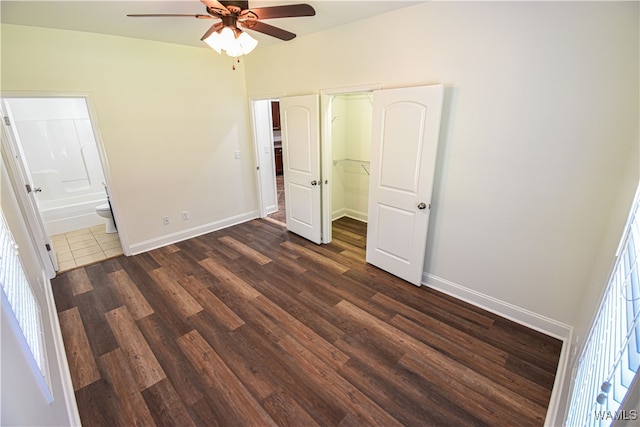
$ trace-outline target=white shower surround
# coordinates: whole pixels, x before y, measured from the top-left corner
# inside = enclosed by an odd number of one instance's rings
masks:
[[[9,98],[8,103],[26,161],[29,167],[34,189],[42,189],[37,194],[38,205],[47,233],[53,235],[67,232],[102,224],[104,220],[98,216],[95,210],[96,206],[107,202],[104,184],[105,180],[85,98]]]

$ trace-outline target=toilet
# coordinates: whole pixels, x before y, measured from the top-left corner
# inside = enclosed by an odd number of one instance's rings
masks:
[[[116,233],[117,231],[109,204],[105,203],[96,207],[96,213],[107,220],[105,228],[105,233]]]

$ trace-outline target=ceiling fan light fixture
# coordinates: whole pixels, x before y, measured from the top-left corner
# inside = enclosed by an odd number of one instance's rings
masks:
[[[258,41],[246,33],[236,28],[226,26],[218,31],[212,32],[207,38],[202,40],[206,43],[218,53],[224,50],[227,55],[232,57],[236,57],[250,53],[257,45]]]
[[[243,54],[247,54],[254,50],[257,45],[258,45],[258,41],[252,37],[252,36],[245,32],[241,32],[237,39],[242,49]]]
[[[313,16],[317,13],[311,5],[302,3],[260,7],[249,9],[249,1],[236,1],[200,0],[206,7],[207,14],[128,14],[127,17],[186,17],[200,19],[219,19],[220,21],[210,26],[201,39],[219,54],[224,50],[227,55],[236,58],[242,55],[246,55],[254,50],[258,43],[252,36],[240,30],[238,24],[245,28],[285,41],[291,40],[296,37],[296,34],[275,26],[260,21],[267,19]]]
[[[258,41],[246,33],[241,31],[237,27],[225,26],[218,31],[214,31],[206,38],[202,40],[217,52],[220,53],[224,50],[226,54],[234,58],[243,55],[245,55],[252,51],[258,45]]]
[[[216,32],[214,32],[208,37],[202,40],[219,54],[221,53],[222,46],[223,47],[220,33]]]

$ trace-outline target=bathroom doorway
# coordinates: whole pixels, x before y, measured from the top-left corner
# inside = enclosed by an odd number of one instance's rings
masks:
[[[96,208],[101,205],[109,205],[107,186],[99,144],[99,133],[95,127],[88,101],[88,96],[45,96],[39,97],[13,96],[2,96],[2,106],[6,128],[16,156],[20,161],[28,183],[27,191],[33,194],[38,213],[45,232],[50,239],[58,261],[58,272],[123,254],[119,233],[107,233],[106,222],[111,220],[98,215]]]

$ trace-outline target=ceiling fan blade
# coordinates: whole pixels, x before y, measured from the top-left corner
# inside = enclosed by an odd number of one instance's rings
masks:
[[[279,39],[286,41],[290,40],[296,37],[296,34],[290,32],[280,28],[264,23],[260,21],[250,21],[241,23],[242,26],[249,29],[260,32]]]
[[[201,0],[201,1],[207,8],[207,10],[212,9],[216,12],[221,15],[225,15],[230,14],[228,10],[223,4],[216,0]]]
[[[268,19],[292,17],[309,16],[315,16],[315,9],[310,4],[293,4],[291,5],[286,5],[266,7],[256,8],[252,8],[248,11],[258,16],[256,17],[259,19]]]
[[[206,33],[204,34],[200,40],[203,41],[208,38],[211,34],[217,31],[223,27],[223,23],[222,22],[218,22],[210,27]]]
[[[126,16],[131,17],[190,17],[200,19],[218,19],[215,17],[210,15],[196,14],[129,14]]]

